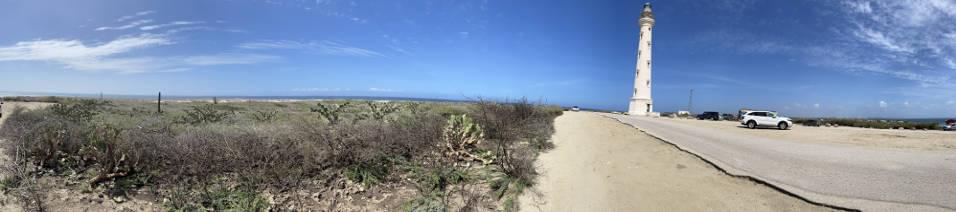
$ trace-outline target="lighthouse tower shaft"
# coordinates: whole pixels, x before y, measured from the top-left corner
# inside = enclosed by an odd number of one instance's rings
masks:
[[[648,3],[644,5],[642,14],[639,20],[640,30],[635,78],[633,92],[628,111],[629,115],[650,115],[653,111],[653,102],[651,96],[651,79],[652,67],[651,63],[652,39],[652,29],[655,23],[650,4]]]

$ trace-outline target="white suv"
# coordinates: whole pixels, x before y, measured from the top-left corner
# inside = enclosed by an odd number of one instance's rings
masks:
[[[776,112],[770,111],[751,111],[744,114],[741,118],[741,124],[745,125],[749,128],[753,129],[764,126],[767,127],[772,126],[776,126],[778,129],[783,130],[790,128],[792,125],[792,120],[787,117],[778,116]]]

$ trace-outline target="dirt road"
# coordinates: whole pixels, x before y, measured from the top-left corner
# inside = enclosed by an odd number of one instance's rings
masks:
[[[521,198],[521,210],[526,211],[826,211],[830,209],[813,205],[751,181],[726,175],[700,159],[615,120],[592,113],[568,112],[555,120],[556,133],[553,138],[556,148],[539,156],[538,167],[542,174],[536,186]]]

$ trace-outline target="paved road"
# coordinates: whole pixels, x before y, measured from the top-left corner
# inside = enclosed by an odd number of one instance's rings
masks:
[[[956,152],[928,152],[836,146],[802,143],[736,134],[655,118],[606,114],[604,115],[630,125],[700,156],[735,175],[749,176],[766,182],[815,202],[869,211],[956,211]]]

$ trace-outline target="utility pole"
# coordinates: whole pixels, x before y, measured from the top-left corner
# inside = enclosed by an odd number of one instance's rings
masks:
[[[691,112],[692,110],[692,102],[694,89],[693,88],[691,89],[690,90],[688,105],[688,113],[693,113]]]
[[[161,92],[158,93],[157,106],[157,111],[158,113],[162,113],[161,104],[161,96],[162,98]]]

